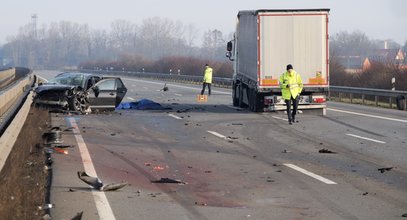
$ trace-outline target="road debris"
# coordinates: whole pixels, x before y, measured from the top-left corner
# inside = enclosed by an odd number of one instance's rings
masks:
[[[38,206],[39,211],[40,210],[44,210],[53,208],[56,206],[53,204],[46,204],[42,206]]]
[[[317,152],[321,153],[334,154],[338,153],[333,151],[332,151],[328,149],[322,148],[324,149],[321,149]]]
[[[82,219],[83,211],[78,213],[70,220],[81,220]]]
[[[42,218],[44,220],[52,220],[51,216],[49,214],[45,214]]]
[[[59,152],[58,153],[67,155],[68,153],[68,151],[67,150],[55,147],[56,148],[53,148],[55,152]]]
[[[164,170],[165,168],[161,166],[155,166],[154,165],[153,170]]]
[[[176,184],[185,185],[186,183],[180,180],[173,179],[169,178],[162,178],[159,180],[150,181],[153,183],[165,183]]]
[[[158,197],[156,196],[163,194],[161,193],[151,193],[147,195],[150,195],[152,197]]]
[[[379,172],[383,173],[387,171],[389,171],[395,167],[386,167],[384,168],[379,168],[378,171],[381,171]]]
[[[42,136],[42,138],[45,144],[59,144],[63,142],[62,139],[62,130],[58,127],[54,127],[49,130],[49,131],[44,133]]]
[[[72,145],[54,145],[54,148],[73,148],[76,146]]]
[[[118,183],[114,183],[105,185],[100,179],[96,177],[92,177],[86,174],[86,172],[82,171],[78,171],[77,174],[78,174],[78,178],[82,180],[84,182],[96,189],[100,190],[101,191],[110,191],[117,190],[122,188],[128,184],[127,182]]]
[[[195,205],[207,206],[209,204],[205,203],[201,203],[195,202]]]
[[[232,123],[232,125],[236,125],[237,127],[237,125],[242,126],[244,124],[242,123]]]
[[[163,89],[161,90],[165,92],[169,90],[168,86],[167,86],[165,82]]]

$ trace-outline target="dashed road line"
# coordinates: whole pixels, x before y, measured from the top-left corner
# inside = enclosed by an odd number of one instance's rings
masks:
[[[398,119],[394,118],[380,116],[372,115],[361,113],[348,111],[332,108],[327,108],[327,110],[328,110],[344,113],[352,114],[362,116],[381,119],[387,120],[400,122],[407,123],[407,120]]]
[[[208,130],[207,132],[213,135],[223,139],[229,139],[227,137],[221,134],[214,131],[212,131]]]
[[[351,136],[353,137],[362,139],[378,143],[384,144],[387,143],[382,141],[369,138],[356,135],[352,134],[347,134],[345,135]]]
[[[81,157],[85,172],[89,175],[97,177],[96,171],[91,158],[90,154],[83,138],[79,131],[78,126],[74,118],[67,118],[68,121],[73,128],[73,132],[79,148]],[[91,189],[92,194],[95,202],[98,213],[100,219],[108,219],[115,220],[115,217],[105,194],[103,191],[96,191],[95,189]]]
[[[273,118],[281,120],[288,121],[288,119],[283,118],[275,116],[270,116]]]
[[[127,99],[132,100],[132,101],[135,100],[135,99],[131,97],[127,97]]]
[[[174,95],[179,96],[180,96],[181,98],[182,94],[174,93]]]
[[[306,170],[302,168],[292,164],[285,163],[282,165],[284,165],[290,168],[302,173],[320,181],[326,184],[337,184],[337,183],[330,180],[321,176]]]
[[[171,114],[169,114],[167,115],[176,119],[181,120],[182,118],[178,116]]]

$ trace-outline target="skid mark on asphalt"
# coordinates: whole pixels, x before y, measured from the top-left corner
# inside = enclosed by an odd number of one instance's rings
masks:
[[[68,126],[74,127],[73,131],[76,141],[77,141],[85,171],[88,175],[97,177],[96,171],[89,153],[88,149],[80,132],[77,124],[74,118],[67,118],[68,123],[71,124]],[[108,219],[115,220],[115,217],[105,194],[103,191],[99,191],[92,189],[91,191],[97,208],[100,219]]]
[[[384,144],[387,143],[379,140],[377,140],[365,137],[352,134],[347,134],[345,135],[351,136],[357,138],[366,140],[378,143]]]
[[[326,184],[337,184],[337,183],[325,178],[321,176],[306,170],[302,168],[292,164],[284,163],[283,165],[295,170],[309,176],[322,182]]]

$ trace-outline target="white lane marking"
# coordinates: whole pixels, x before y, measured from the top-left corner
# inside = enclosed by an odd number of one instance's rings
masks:
[[[272,118],[273,118],[281,120],[288,121],[288,119],[283,118],[275,116],[272,116]]]
[[[131,97],[127,97],[127,99],[131,100],[135,100],[135,99]]]
[[[168,84],[167,82],[167,86],[175,87],[180,88],[184,88],[199,91],[201,91],[201,88],[190,87],[186,86],[172,84]],[[121,78],[123,79],[133,81],[147,83],[159,85],[163,85],[163,83],[154,82],[143,80],[127,78]],[[221,94],[231,95],[231,92],[214,91],[212,91],[212,93],[216,93]]]
[[[149,88],[145,87],[141,87],[146,90]]]
[[[172,114],[169,114],[167,115],[176,119],[181,120],[182,118]]]
[[[214,131],[210,131],[208,130],[207,132],[213,135],[223,139],[229,139],[227,137]]]
[[[297,171],[309,176],[318,180],[324,183],[329,184],[337,184],[337,183],[323,177],[319,175],[313,173],[302,168],[292,164],[291,164],[286,163],[282,164]]]
[[[345,135],[351,136],[353,137],[362,139],[371,141],[373,142],[385,144],[385,143],[387,143],[382,141],[369,138],[356,135],[352,134],[347,134]]]
[[[337,109],[331,108],[327,108],[327,110],[329,110],[339,112],[351,114],[363,116],[375,118],[387,120],[401,122],[407,123],[407,120],[398,119],[394,118],[384,117],[380,116],[372,115],[361,113],[354,112],[348,111]]]
[[[174,93],[174,95],[179,96],[180,96],[181,98],[182,94]]]
[[[97,177],[96,171],[94,166],[89,152],[82,136],[80,133],[78,126],[74,118],[67,118],[73,128],[73,132],[76,140],[77,141],[85,171],[88,175],[92,176]],[[97,208],[100,219],[104,219],[115,220],[115,217],[105,194],[103,191],[96,191],[96,188],[91,190]]]

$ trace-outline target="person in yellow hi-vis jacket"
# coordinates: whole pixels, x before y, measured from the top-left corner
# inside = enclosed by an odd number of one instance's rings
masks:
[[[212,77],[213,69],[207,64],[206,63],[204,71],[203,86],[201,93],[201,95],[203,95],[205,91],[206,86],[208,86],[208,94],[210,97],[211,93],[211,89]]]
[[[288,121],[290,125],[295,122],[295,123],[299,123],[298,122],[295,118],[297,111],[299,99],[300,94],[303,88],[302,80],[301,76],[297,72],[293,70],[293,65],[289,64],[286,69],[287,71],[282,74],[279,81],[283,98],[284,98],[287,108]],[[291,109],[291,104],[293,107],[292,111]]]

